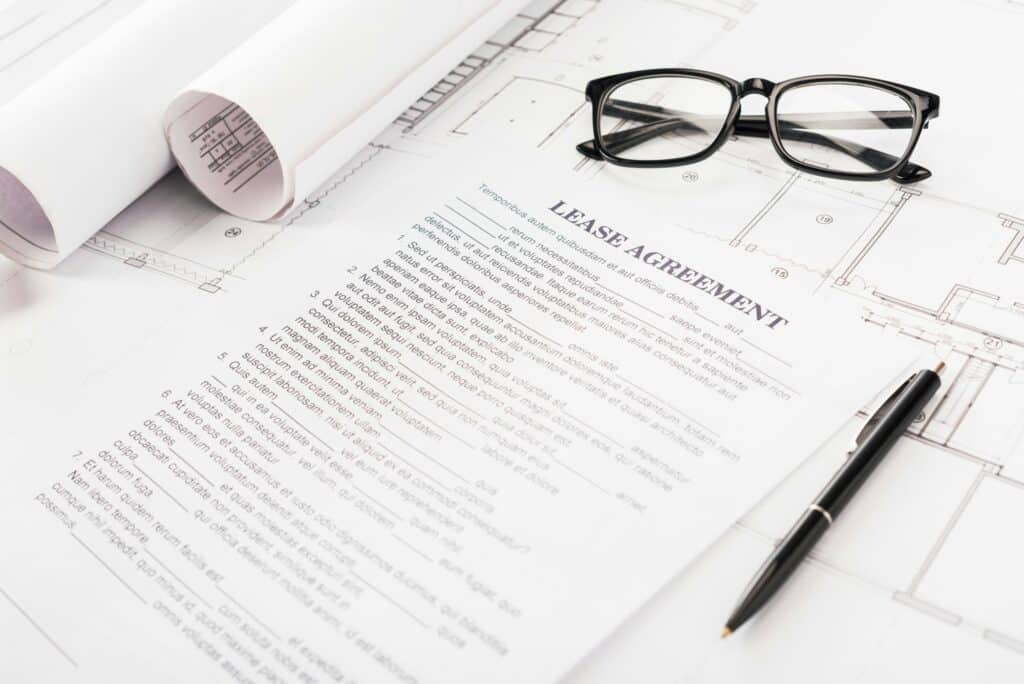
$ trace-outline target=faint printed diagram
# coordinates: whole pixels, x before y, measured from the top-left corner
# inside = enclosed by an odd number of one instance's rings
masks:
[[[459,135],[469,135],[475,133],[500,135],[502,127],[517,127],[517,137],[534,142],[537,147],[542,147],[550,141],[582,111],[590,105],[585,101],[581,90],[564,83],[528,77],[515,76],[477,107],[450,132]],[[524,126],[530,126],[530,131],[522,130]]]
[[[786,271],[800,272],[814,290],[825,286],[850,258],[851,246],[884,233],[908,198],[917,192],[900,188],[894,191],[879,185],[862,189],[782,167],[776,160],[762,161],[741,154],[751,144],[747,141],[737,142],[741,155],[722,149],[717,163],[725,170],[704,170],[703,175],[715,183],[718,173],[735,178],[737,167],[746,170],[746,178],[741,188],[734,180],[721,194],[731,191],[732,199],[715,198],[719,207],[728,205],[733,218],[707,230],[718,232],[718,239],[733,247],[771,260]],[[762,149],[757,154],[770,154]],[[845,282],[845,273],[838,278]]]
[[[713,17],[721,22],[723,30],[732,30],[738,24],[739,16],[746,14],[755,8],[757,3],[753,0],[662,0],[685,10],[697,14]]]
[[[856,270],[862,261],[881,237],[885,234],[910,198],[921,194],[919,190],[903,187],[899,187],[893,194],[884,213],[881,220],[869,239],[836,280],[837,286],[847,286],[850,282],[850,277]]]
[[[190,189],[181,174],[173,173],[156,185],[84,244],[84,250],[109,257],[131,268],[149,271],[190,285],[202,292],[214,294],[245,280],[237,271],[282,229],[279,224],[265,224],[242,221],[221,213]]]
[[[226,256],[224,250],[218,255],[208,239],[204,241],[201,254],[195,254],[193,258],[184,253],[188,251],[179,244],[167,250],[136,242],[129,237],[118,235],[110,230],[116,230],[116,222],[90,238],[84,245],[84,249],[120,260],[128,267],[146,269],[197,287],[201,291],[213,294],[219,292],[231,281],[240,282],[245,279],[233,273],[234,265],[225,261],[217,263],[218,256]],[[232,239],[229,228],[223,235],[224,240]],[[243,237],[246,232],[236,226],[239,232],[236,237]]]
[[[84,244],[84,250],[110,257],[129,267],[156,273],[192,286],[204,293],[213,294],[232,289],[245,281],[245,271],[262,257],[262,252],[290,226],[326,201],[329,195],[347,182],[357,172],[383,152],[380,146],[370,144],[312,195],[301,202],[285,221],[264,223],[248,221],[222,213],[191,189],[179,172],[167,176]]]
[[[1024,220],[1004,213],[994,220],[991,214],[972,206],[924,194],[920,190],[897,185],[884,200],[870,194],[882,186],[858,189],[790,172],[781,180],[768,181],[762,173],[750,177],[751,191],[772,192],[761,205],[749,208],[750,217],[729,240],[730,245],[773,258],[823,278],[816,288],[829,284],[823,279],[835,274],[830,284],[838,290],[958,329],[973,340],[987,339],[987,349],[1010,344],[1024,349]]]
[[[146,268],[183,281],[197,285],[201,289],[208,292],[216,292],[220,290],[221,274],[201,263],[191,263],[179,256],[165,252],[156,251],[151,247],[135,244],[129,240],[111,235],[101,230],[84,244],[86,249],[122,260],[125,265],[134,268]]]
[[[1024,263],[1021,246],[1024,221],[1011,215],[990,213],[976,207],[900,188],[868,234],[856,246],[840,277],[834,282],[835,291],[864,298],[870,310],[864,320],[944,350],[948,366],[942,390],[908,431],[914,443],[903,458],[919,460],[915,478],[926,474],[930,495],[931,522],[907,528],[906,537],[928,542],[927,550],[906,558],[907,573],[893,580],[893,599],[950,625],[969,629],[992,643],[1024,653],[1024,616],[1006,606],[1019,606],[1024,596],[1019,580],[1024,564],[1013,540],[1024,512],[1024,305]]]
[[[531,52],[542,51],[575,26],[579,20],[595,8],[599,0],[541,0],[532,3],[520,13],[497,34],[483,44],[426,93],[396,121],[405,127],[404,132],[409,132],[432,112],[467,84],[497,58],[510,49]]]
[[[1024,336],[1020,327],[1024,324],[1024,310],[1016,302],[1009,308],[1001,306],[1001,296],[963,284],[954,284],[938,305],[934,308],[901,299],[876,290],[873,294],[879,299],[913,311],[923,313],[938,320],[986,336],[992,346],[1008,342],[1024,347]]]
[[[498,44],[506,43],[511,47],[530,52],[539,52],[548,48],[577,25],[580,20],[592,12],[600,0],[566,0],[553,4],[548,0],[540,0],[534,2],[496,36],[491,40]]]
[[[967,353],[950,356],[953,365],[944,391],[910,432],[924,445],[932,447],[931,468],[951,473],[957,469],[962,494],[949,500],[951,511],[911,579],[893,598],[954,626],[963,626],[978,632],[984,639],[1024,653],[1024,620],[1019,612],[1006,607],[1019,604],[1023,595],[1018,580],[1024,564],[1013,542],[1024,504],[1024,364],[1010,365],[1003,359]]]
[[[737,247],[744,243],[750,234],[754,229],[771,211],[792,187],[800,177],[800,172],[791,172],[786,180],[778,190],[772,196],[754,215],[735,236],[730,242],[730,246]]]
[[[1002,221],[1002,226],[1010,230],[1012,234],[1005,249],[997,262],[1002,265],[1006,265],[1013,261],[1024,262],[1024,219],[1014,217],[1004,213],[1000,213],[999,217]],[[1018,301],[1018,305],[1024,304]]]
[[[977,208],[929,196],[922,196],[909,201],[905,195],[896,200],[888,216],[861,247],[835,284],[842,287],[855,278],[867,287],[874,298],[891,306],[931,318],[939,323],[994,342],[1012,344],[1024,351],[1024,265],[1022,243],[1024,223],[1006,213],[993,216]]]
[[[951,355],[952,365],[943,396],[934,406],[925,412],[924,420],[910,431],[922,439],[983,463],[1000,467],[1015,462],[1024,453],[1020,452],[1023,426],[1019,423],[1020,414],[1024,413],[1024,378],[1018,376],[1018,370],[1005,359],[977,353],[964,353]],[[994,434],[990,427],[996,414],[1013,420],[998,425],[1017,425],[1017,429]],[[1018,470],[1021,464],[1016,464],[1013,469]]]

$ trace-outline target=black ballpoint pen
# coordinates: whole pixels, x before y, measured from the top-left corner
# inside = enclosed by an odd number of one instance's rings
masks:
[[[728,619],[722,633],[723,638],[727,637],[757,612],[785,582],[853,497],[904,431],[939,389],[941,383],[939,374],[945,365],[940,362],[934,370],[921,370],[909,378],[883,403],[867,422],[857,436],[856,443],[847,460],[764,563]]]

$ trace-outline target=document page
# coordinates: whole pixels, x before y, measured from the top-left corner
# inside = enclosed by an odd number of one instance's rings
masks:
[[[39,645],[3,655],[0,670],[7,680],[446,682],[555,681],[791,470],[908,361],[876,342],[861,341],[859,326],[834,322],[828,309],[788,293],[723,247],[703,244],[635,206],[620,206],[563,176],[514,180],[501,172],[479,171],[462,180],[426,163],[404,183],[384,184],[326,238],[287,254],[253,295],[183,321],[180,334],[156,339],[52,435],[43,430],[19,452],[34,454],[0,482],[2,515],[21,524],[4,528],[0,585]],[[829,342],[838,335],[861,345],[868,363],[836,363]]]

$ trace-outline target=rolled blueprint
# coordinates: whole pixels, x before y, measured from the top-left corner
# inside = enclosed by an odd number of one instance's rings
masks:
[[[181,89],[291,4],[289,0],[149,0],[0,109],[0,253],[27,265],[48,269],[58,263],[174,167],[159,123],[168,104]]]
[[[170,147],[183,172],[202,193],[223,210],[251,220],[278,219],[323,182],[479,44],[492,35],[526,3],[520,0],[385,0],[301,0],[192,83],[170,106],[163,122]]]
[[[526,0],[276,0],[149,0],[0,108],[0,253],[28,266],[49,268],[57,264],[173,168],[176,159],[199,190],[221,208],[244,217],[262,220],[278,217],[313,190],[462,59],[516,14]]]

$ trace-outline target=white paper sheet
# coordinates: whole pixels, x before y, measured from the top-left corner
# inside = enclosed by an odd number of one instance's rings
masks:
[[[156,341],[92,397],[65,439],[35,442],[57,461],[37,464],[0,484],[2,512],[25,523],[1,532],[8,559],[0,574],[3,588],[53,638],[54,647],[40,663],[28,652],[4,672],[13,680],[29,673],[128,681],[158,670],[205,681],[226,673],[351,681],[553,682],[797,463],[907,359],[866,340],[876,362],[855,367],[834,364],[825,340],[840,331],[860,339],[856,325],[820,327],[832,314],[788,293],[768,274],[750,273],[726,247],[706,246],[636,209],[590,193],[567,174],[525,180],[495,171],[476,172],[465,182],[414,177],[378,190],[327,239],[278,264],[265,285],[230,308],[181,321],[193,340]],[[405,218],[382,223],[381,207],[397,195],[405,208],[383,213]],[[85,630],[74,616],[91,616]],[[338,254],[352,255],[340,270]]]
[[[191,84],[170,106],[164,121],[170,146],[183,171],[207,197],[223,210],[255,221],[279,218],[322,183],[468,53],[515,14],[524,3],[518,0],[438,0],[427,7],[409,0],[375,2],[303,0]]]
[[[54,266],[174,167],[158,124],[165,108],[176,92],[287,6],[287,0],[224,0],[213,3],[196,0],[151,0],[134,11],[0,108],[0,253],[27,265],[44,268]]]
[[[9,0],[0,4],[0,105],[9,101],[79,49],[95,39],[135,8],[142,4],[144,0]]]
[[[768,639],[748,642],[754,631],[719,642],[720,622],[757,566],[836,466],[837,450],[826,450],[738,526],[621,631],[602,644],[573,682],[692,682],[702,660],[707,681],[736,681],[746,667],[768,680],[814,681],[839,661],[851,667],[831,670],[835,681],[1018,681],[1024,650],[1024,631],[1013,608],[1024,596],[1013,574],[1021,496],[993,510],[990,494],[1021,479],[1021,382],[1009,369],[1024,366],[1019,318],[1011,315],[1024,250],[1012,248],[1024,225],[1023,195],[1013,186],[1019,139],[990,124],[991,94],[1000,92],[1009,111],[1020,107],[1021,93],[1000,86],[1014,80],[1024,11],[1004,1],[806,4],[774,2],[567,0],[533,4],[434,88],[303,204],[302,216],[289,225],[259,224],[218,214],[188,192],[177,173],[162,182],[53,272],[31,271],[0,260],[0,405],[8,419],[2,445],[10,452],[37,454],[31,438],[22,444],[12,434],[52,431],[52,415],[72,412],[72,389],[90,390],[131,351],[179,331],[185,314],[199,308],[230,308],[236,297],[273,275],[265,266],[288,258],[298,246],[350,225],[348,209],[361,196],[414,171],[409,160],[437,163],[440,149],[477,147],[499,138],[546,152],[543,165],[616,178],[603,192],[616,195],[646,188],[644,203],[660,201],[665,217],[709,241],[733,241],[755,270],[775,271],[789,286],[822,297],[867,328],[929,350],[948,344],[965,376],[951,382],[957,398],[979,394],[976,402],[956,401],[921,434],[895,449],[849,510],[763,622]],[[581,160],[571,147],[590,133],[581,88],[587,79],[622,70],[679,63],[776,78],[812,71],[844,70],[891,78],[934,90],[943,97],[943,114],[926,132],[916,154],[937,174],[916,192],[886,184],[842,183],[792,175],[763,140],[737,139],[701,166],[647,173],[618,173]],[[778,32],[763,14],[775,7],[792,15],[793,40],[765,47],[748,36],[730,47],[735,63],[707,63],[707,46],[737,34],[746,23],[759,41]],[[25,659],[50,657],[52,648],[12,604],[0,602],[2,629]],[[932,36],[938,44],[961,46],[919,59],[893,59],[895,31]],[[934,551],[938,575],[911,598],[906,591]],[[944,532],[962,506],[968,521],[946,546]],[[819,622],[819,607],[826,602],[847,619]],[[834,282],[856,262],[854,288]],[[918,256],[910,269],[894,256],[908,248]],[[884,224],[878,250],[863,251]],[[973,551],[962,543],[967,537],[985,545]],[[808,665],[799,673],[790,666],[798,657]],[[957,284],[998,297],[971,295]],[[885,528],[885,553],[876,547]]]

